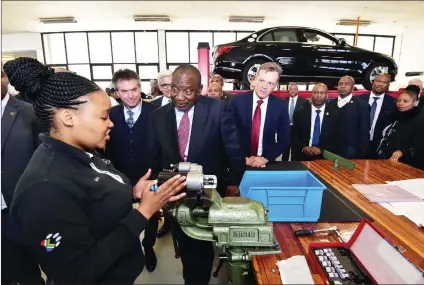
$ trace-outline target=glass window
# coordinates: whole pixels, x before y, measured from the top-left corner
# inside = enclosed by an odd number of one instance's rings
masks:
[[[236,35],[236,39],[237,41],[242,39],[252,34],[254,32],[237,32]]]
[[[107,88],[110,88],[111,86],[111,81],[94,81],[94,83],[95,83],[104,90]]]
[[[146,94],[150,94],[151,92],[151,88],[150,81],[141,81],[141,91],[145,93]]]
[[[43,36],[45,56],[46,64],[65,64],[67,63],[65,50],[64,33],[55,33],[53,34],[44,34]]]
[[[135,62],[134,38],[134,33],[130,32],[112,32],[112,38],[113,60],[114,63],[131,63]]]
[[[89,63],[87,37],[86,33],[65,33],[66,45],[66,49],[68,61],[68,63]]]
[[[212,40],[212,33],[210,32],[190,32],[190,62],[195,63],[199,62],[198,61],[198,52],[197,48],[199,42],[208,42],[211,49],[213,49]],[[211,51],[210,53],[210,61],[212,61]]]
[[[138,73],[141,79],[156,79],[158,74],[158,66],[156,65],[139,65],[138,68]]]
[[[114,64],[114,72],[116,72],[121,69],[129,69],[135,72],[137,72],[136,67],[136,65],[134,64]]]
[[[74,72],[79,75],[87,78],[91,80],[92,79],[91,76],[90,65],[88,64],[84,64],[82,65],[68,65],[69,67],[68,69],[73,72]]]
[[[110,33],[106,32],[101,32],[97,33],[88,33],[89,39],[89,47],[90,57],[91,63],[111,63],[112,61],[110,35]]]
[[[379,37],[377,36],[375,40],[375,47],[374,51],[385,54],[391,56],[393,56],[392,51],[393,51],[393,47],[394,41],[393,43],[393,38]]]
[[[158,59],[158,49],[159,51],[158,43],[157,32],[135,32],[136,48],[136,57],[138,63],[155,63],[159,62]]]
[[[268,42],[274,41],[273,32],[269,32],[267,33],[260,38],[260,41],[270,41]]]
[[[357,47],[365,49],[371,51],[373,51],[374,43],[374,37],[366,36],[358,36],[358,40]]]
[[[280,42],[298,42],[296,31],[292,30],[274,30],[273,32],[275,41]]]
[[[336,42],[322,34],[312,31],[305,31],[303,34],[307,41],[307,43],[323,45],[336,45]]]
[[[334,36],[340,39],[342,38],[345,39],[346,43],[352,46],[354,45],[354,36],[352,35],[348,35],[334,34]]]
[[[167,63],[182,63],[189,62],[189,55],[188,36],[188,32],[166,32],[166,41]]]
[[[232,32],[214,32],[214,34],[213,45],[215,46],[228,43],[233,42],[236,40],[236,33]],[[213,49],[212,45],[211,48],[212,49]]]
[[[108,65],[93,65],[92,68],[93,75],[93,79],[97,80],[106,79],[112,79],[112,66]]]

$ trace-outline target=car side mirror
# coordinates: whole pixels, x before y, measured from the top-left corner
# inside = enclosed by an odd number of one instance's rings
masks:
[[[346,40],[344,38],[340,38],[339,41],[339,45],[341,46],[345,46],[346,44]]]

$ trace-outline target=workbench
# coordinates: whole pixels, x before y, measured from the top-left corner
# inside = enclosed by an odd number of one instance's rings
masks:
[[[348,170],[340,166],[338,170],[333,169],[333,162],[328,160],[317,160],[303,163],[306,167],[319,177],[352,202],[361,210],[374,220],[373,222],[386,236],[393,244],[400,247],[405,257],[422,269],[424,269],[424,229],[420,228],[403,216],[397,216],[376,203],[372,203],[358,192],[351,187],[352,184],[369,184],[384,183],[391,181],[418,178],[424,178],[424,171],[412,167],[398,162],[392,162],[388,160],[352,160],[358,165],[352,170]],[[327,283],[318,273],[319,268],[312,262],[308,252],[308,245],[313,242],[324,242],[339,241],[336,235],[320,235],[296,238],[294,234],[294,230],[305,229],[324,229],[333,226],[339,226],[343,239],[347,241],[353,233],[360,222],[338,223],[320,223],[274,223],[274,232],[281,248],[281,255],[259,256],[253,258],[253,270],[257,284],[282,284],[280,274],[276,264],[278,260],[283,260],[296,255],[304,255],[308,263],[315,284],[323,284]]]

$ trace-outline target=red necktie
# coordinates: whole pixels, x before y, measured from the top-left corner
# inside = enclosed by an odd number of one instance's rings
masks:
[[[263,100],[258,100],[257,103],[252,122],[251,141],[251,156],[257,156],[258,152],[259,139],[261,122],[261,109],[260,107],[263,102]]]
[[[185,150],[187,146],[189,138],[190,126],[190,120],[188,114],[188,110],[186,110],[180,122],[180,124],[178,130],[179,149],[181,158],[185,161],[187,160],[187,157],[185,157]]]

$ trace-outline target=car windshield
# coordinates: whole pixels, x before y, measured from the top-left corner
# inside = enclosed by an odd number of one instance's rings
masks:
[[[307,43],[323,45],[336,45],[336,42],[333,40],[319,33],[310,31],[307,31],[303,33],[305,38],[307,41]]]

